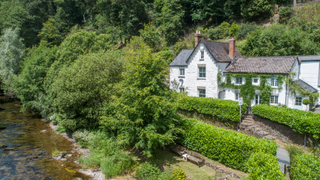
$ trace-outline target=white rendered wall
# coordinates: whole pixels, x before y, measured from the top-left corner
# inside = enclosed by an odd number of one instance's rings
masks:
[[[304,81],[315,88],[319,91],[320,91],[320,88],[318,86],[319,66],[319,61],[307,62],[302,61],[300,65],[300,69],[299,78],[300,79]],[[319,99],[318,102],[319,104]]]

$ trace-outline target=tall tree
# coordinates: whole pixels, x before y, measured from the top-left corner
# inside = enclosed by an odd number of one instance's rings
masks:
[[[20,73],[20,63],[24,53],[23,54],[24,45],[19,35],[20,30],[19,28],[13,29],[9,29],[5,30],[4,35],[0,37],[0,77],[4,86],[3,88],[8,92],[6,93],[13,93],[12,84],[13,79]]]

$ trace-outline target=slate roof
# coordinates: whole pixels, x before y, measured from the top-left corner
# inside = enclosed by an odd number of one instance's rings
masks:
[[[223,62],[230,63],[231,61],[231,59],[229,55],[229,43],[215,42],[214,41],[202,40],[202,41],[208,49],[213,56],[217,61],[218,62]],[[234,52],[235,58],[235,59],[243,57],[239,50],[236,47],[235,49],[235,54]]]
[[[298,56],[298,59],[301,61],[320,61],[320,55],[307,55],[303,56]]]
[[[269,57],[248,57],[236,59],[233,63],[229,64],[229,65],[224,71],[224,72],[229,73],[246,73],[267,74],[288,74],[290,71],[295,61],[296,57],[294,56],[273,56]]]
[[[296,80],[294,80],[295,83],[299,85],[302,89],[306,91],[307,90],[312,93],[318,92],[317,91],[317,89],[316,89],[307,83],[300,79]]]
[[[187,60],[190,56],[194,50],[195,49],[183,49],[178,55],[172,62],[170,65],[171,66],[187,66]]]

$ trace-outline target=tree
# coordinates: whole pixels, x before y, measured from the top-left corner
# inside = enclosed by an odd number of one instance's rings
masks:
[[[271,14],[271,10],[276,1],[274,0],[242,0],[241,9],[241,15],[248,20],[254,20],[266,18],[270,16]]]
[[[61,41],[62,38],[59,31],[58,30],[55,25],[55,20],[51,18],[49,18],[44,24],[43,22],[43,26],[40,33],[38,35],[41,39],[42,40],[48,42],[50,44],[55,45],[59,45]]]
[[[123,64],[121,51],[108,51],[107,52],[91,53],[78,57],[70,66],[62,68],[51,86],[51,91],[55,94],[54,105],[57,109],[56,113],[58,117],[60,125],[70,131],[74,131],[80,128],[92,129],[96,129],[98,125],[98,120],[101,115],[103,103],[108,103],[110,98],[114,93],[115,84],[121,80],[122,64]]]
[[[5,89],[7,93],[11,94],[13,93],[12,84],[14,77],[18,76],[20,72],[20,64],[21,60],[24,55],[23,51],[24,47],[24,44],[22,43],[23,39],[19,37],[20,28],[11,29],[11,28],[5,30],[4,35],[0,37],[0,77],[4,86],[3,88]]]
[[[310,103],[310,99],[305,99],[301,102],[305,105],[306,105],[306,112],[308,110],[308,106]]]
[[[106,115],[102,117],[100,124],[109,132],[113,132],[122,143],[126,145],[131,145],[138,149],[142,149],[143,154],[147,155],[148,157],[152,156],[152,151],[158,147],[173,143],[178,137],[176,135],[182,131],[179,127],[179,118],[176,113],[175,101],[169,89],[164,83],[166,72],[165,70],[169,62],[161,57],[161,55],[157,53],[152,53],[151,49],[142,43],[139,48],[133,53],[129,53],[127,57],[128,65],[128,70],[124,75],[124,79],[119,90],[120,97],[114,97],[113,101],[110,104],[106,105]]]

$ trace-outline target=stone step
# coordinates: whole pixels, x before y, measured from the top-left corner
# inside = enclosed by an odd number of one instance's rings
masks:
[[[243,124],[254,124],[254,122],[252,121],[246,120],[244,120],[240,123]]]
[[[265,131],[256,131],[255,133],[261,136],[265,136],[269,135],[269,133]]]
[[[271,135],[268,135],[261,138],[265,139],[274,140],[277,138]]]

